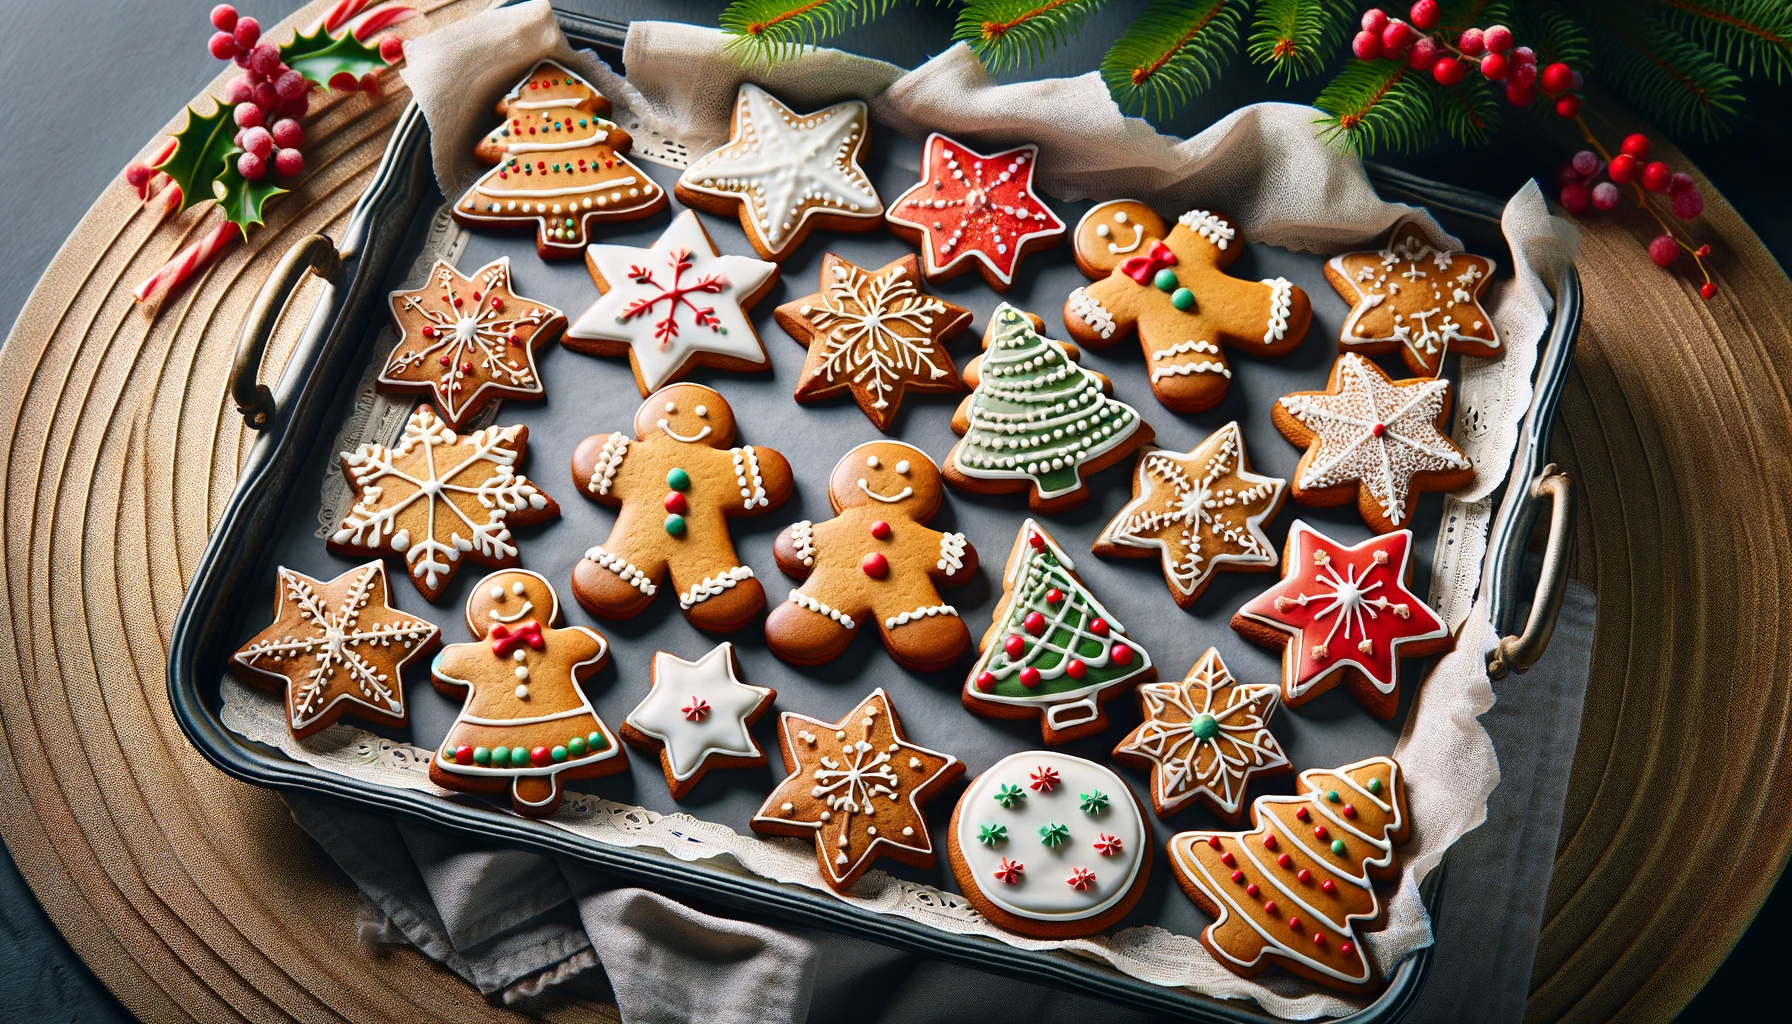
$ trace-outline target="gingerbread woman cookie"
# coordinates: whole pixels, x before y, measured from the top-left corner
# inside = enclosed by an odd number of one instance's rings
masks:
[[[1118,200],[1095,205],[1080,221],[1073,236],[1076,262],[1097,283],[1072,291],[1063,310],[1070,336],[1083,344],[1106,346],[1136,328],[1149,366],[1151,385],[1161,403],[1180,412],[1201,412],[1218,404],[1225,396],[1232,373],[1221,346],[1228,346],[1264,357],[1282,356],[1299,346],[1311,319],[1310,301],[1304,291],[1281,278],[1252,282],[1228,276],[1224,270],[1243,252],[1243,241],[1228,218],[1206,210],[1188,210],[1169,230],[1155,211],[1135,200]]]
[[[465,277],[445,260],[435,262],[423,287],[390,292],[389,306],[398,340],[376,382],[381,391],[429,396],[446,422],[456,430],[463,429],[478,415],[501,398],[540,400],[545,394],[535,363],[535,350],[556,338],[566,323],[561,311],[518,295],[512,290],[509,257],[502,257]]]
[[[688,620],[698,628],[721,633],[741,628],[765,606],[764,589],[750,568],[739,561],[728,532],[728,519],[763,514],[781,505],[794,489],[787,460],[772,448],[734,445],[736,423],[730,406],[718,392],[697,384],[675,384],[652,394],[638,408],[632,437],[621,432],[587,437],[572,456],[572,478],[587,496],[621,510],[605,543],[590,548],[572,573],[574,595],[590,613],[606,619],[630,618],[646,608],[668,575]]]
[[[869,119],[866,103],[854,99],[800,116],[761,88],[750,83],[739,86],[728,142],[693,161],[677,182],[675,195],[688,206],[719,215],[737,213],[750,244],[767,260],[784,260],[817,227],[850,232],[874,231],[881,224],[884,207],[858,160],[868,141]]]
[[[1396,847],[1408,839],[1410,825],[1401,766],[1388,757],[1374,757],[1335,769],[1302,771],[1299,795],[1258,797],[1251,809],[1253,828],[1245,832],[1183,832],[1171,838],[1168,848],[1171,868],[1184,892],[1214,920],[1199,938],[1219,963],[1243,977],[1258,975],[1273,962],[1318,984],[1352,993],[1371,993],[1382,985],[1373,961],[1362,947],[1360,932],[1380,927],[1387,911],[1373,885],[1397,874]]]
[[[674,799],[682,800],[712,768],[749,767],[766,764],[767,758],[749,731],[777,697],[774,689],[741,683],[732,644],[724,642],[693,662],[662,651],[654,655],[650,694],[626,717],[620,729],[624,740],[640,748],[657,752]]]
[[[1067,230],[1064,224],[1038,196],[1033,183],[1039,149],[1030,143],[986,157],[936,131],[925,140],[919,182],[894,201],[886,218],[894,235],[920,247],[928,281],[946,280],[975,266],[987,285],[1000,293],[1010,290],[1019,261],[1028,253],[1056,245]]]
[[[593,223],[636,220],[666,207],[667,193],[625,157],[633,138],[606,117],[612,104],[585,80],[551,59],[538,64],[521,83],[498,101],[497,112],[505,122],[479,141],[473,153],[476,160],[496,166],[473,184],[451,208],[455,220],[467,226],[517,230],[535,229],[537,253],[544,259],[572,259],[583,253]]]
[[[1326,279],[1353,308],[1340,332],[1340,350],[1379,354],[1397,350],[1414,375],[1438,377],[1446,352],[1452,350],[1489,359],[1504,351],[1490,316],[1481,303],[1482,292],[1491,281],[1495,262],[1484,257],[1434,248],[1417,225],[1410,222],[1397,226],[1385,249],[1342,254],[1327,261]]]
[[[578,684],[601,669],[607,658],[607,643],[597,632],[582,626],[554,628],[559,616],[556,590],[543,576],[527,570],[506,570],[489,575],[475,586],[466,606],[466,623],[476,641],[446,646],[431,666],[436,689],[465,703],[429,766],[430,779],[444,789],[493,794],[508,790],[513,810],[530,818],[551,816],[563,800],[563,782],[612,774],[627,768],[627,757]]]
[[[242,681],[285,694],[289,729],[300,740],[330,726],[346,713],[394,728],[407,722],[401,669],[436,644],[439,634],[437,626],[391,607],[385,564],[377,559],[324,582],[283,567],[278,567],[274,621],[232,655],[231,670]]]
[[[942,602],[937,586],[970,582],[977,568],[977,553],[961,533],[935,531],[923,525],[939,511],[944,492],[939,473],[924,451],[899,441],[874,441],[854,447],[838,462],[829,479],[829,499],[837,518],[819,523],[800,521],[778,535],[773,552],[782,571],[805,582],[768,615],[764,629],[771,651],[794,665],[818,665],[840,656],[867,618],[875,625],[893,659],[913,671],[928,671],[950,666],[969,646],[970,634],[955,608]]]

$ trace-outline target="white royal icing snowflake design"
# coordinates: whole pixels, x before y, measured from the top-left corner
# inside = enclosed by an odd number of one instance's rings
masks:
[[[1278,705],[1279,687],[1269,684],[1241,684],[1234,679],[1216,651],[1210,648],[1181,682],[1154,682],[1139,688],[1146,719],[1114,750],[1117,756],[1131,755],[1151,761],[1154,803],[1167,815],[1204,793],[1226,816],[1234,816],[1241,810],[1250,773],[1289,765],[1288,758],[1266,724]]]
[[[836,261],[819,297],[820,305],[803,305],[799,311],[825,332],[824,355],[809,376],[824,376],[830,383],[838,376],[854,380],[873,396],[873,409],[888,408],[890,392],[907,376],[923,376],[934,381],[953,372],[939,363],[931,324],[948,310],[941,300],[922,293],[901,264],[892,264],[873,274],[841,261]],[[902,324],[914,333],[893,329]]]

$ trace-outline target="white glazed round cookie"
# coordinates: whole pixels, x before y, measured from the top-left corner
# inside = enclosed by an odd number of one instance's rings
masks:
[[[1149,875],[1152,839],[1143,809],[1123,780],[1108,767],[1060,752],[1030,751],[1008,756],[971,782],[954,810],[949,833],[949,858],[961,892],[990,920],[1009,931],[1041,937],[1072,937],[1100,932],[1124,916],[1135,903]]]

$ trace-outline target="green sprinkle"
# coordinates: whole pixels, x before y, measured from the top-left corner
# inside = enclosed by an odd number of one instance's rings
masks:
[[[993,846],[1007,839],[1007,827],[1000,824],[984,824],[979,826],[978,840],[982,845]]]
[[[572,757],[581,757],[585,755],[587,751],[587,743],[585,738],[574,736],[566,745],[567,750]]]
[[[1342,840],[1334,840],[1331,845],[1331,849],[1334,854],[1341,856],[1345,854],[1346,850],[1346,846]]]
[[[1175,271],[1165,268],[1158,271],[1154,278],[1154,286],[1165,292],[1170,292],[1177,288],[1179,284]]]
[[[666,516],[663,524],[666,532],[673,536],[680,536],[684,534],[686,527],[686,522],[682,515],[674,513]]]
[[[475,747],[472,755],[473,761],[476,765],[489,766],[492,761],[492,751],[485,747]]]
[[[1110,804],[1109,797],[1098,790],[1089,793],[1079,794],[1082,812],[1093,815],[1101,813],[1107,810]]]
[[[1193,717],[1190,722],[1191,733],[1197,740],[1211,740],[1220,733],[1220,724],[1213,715],[1206,713],[1200,713]]]
[[[550,753],[551,757],[554,762],[562,762],[568,759],[569,753],[568,746],[558,745],[553,747]]]
[[[1049,848],[1057,848],[1067,842],[1069,838],[1069,830],[1067,826],[1056,822],[1050,822],[1038,830],[1042,843]]]
[[[1330,790],[1326,792],[1325,797],[1329,802],[1336,803],[1340,802],[1340,798],[1339,793],[1335,790]]]
[[[602,732],[593,731],[587,736],[586,741],[588,748],[594,752],[606,749],[608,745],[608,741]]]
[[[512,767],[524,767],[530,764],[530,758],[529,751],[525,748],[521,746],[513,746],[510,751],[510,762]]]
[[[509,758],[509,751],[507,747],[500,746],[495,748],[490,752],[489,759],[492,767],[499,768],[503,768],[508,766]]]
[[[993,798],[1004,808],[1012,808],[1026,799],[1026,795],[1017,784],[1005,784],[999,786]]]
[[[691,483],[689,475],[683,468],[675,467],[668,472],[666,479],[667,487],[681,491],[689,488]]]
[[[1378,778],[1373,778],[1368,781],[1367,788],[1373,794],[1380,794],[1383,788],[1383,782]]]
[[[1178,311],[1186,311],[1193,307],[1195,300],[1194,293],[1185,287],[1178,287],[1171,295],[1171,303]]]

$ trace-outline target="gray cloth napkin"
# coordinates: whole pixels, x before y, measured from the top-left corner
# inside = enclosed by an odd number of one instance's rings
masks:
[[[409,942],[496,1000],[513,1003],[545,998],[553,991],[603,995],[605,980],[625,1022],[799,1023],[805,1020],[1031,1022],[1070,1022],[1095,1018],[1119,1024],[1148,1017],[1095,1000],[904,953],[866,940],[810,929],[783,929],[709,915],[639,888],[617,887],[597,871],[537,854],[505,849],[468,849],[464,836],[293,793],[287,798],[296,820],[354,881],[372,906],[362,936],[372,941]],[[1489,801],[1487,822],[1464,837],[1449,853],[1431,970],[1408,1020],[1508,1023],[1522,1018],[1576,743],[1591,654],[1596,601],[1590,590],[1570,582],[1552,644],[1535,669],[1496,683],[1497,704],[1482,719],[1501,757],[1501,783]],[[1539,718],[1536,706],[1570,710]]]

